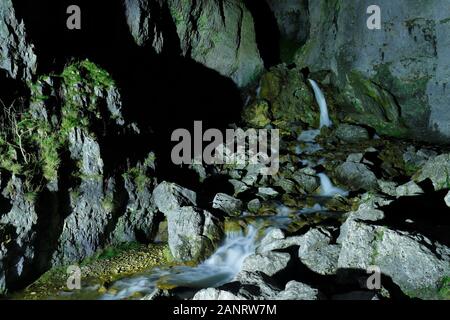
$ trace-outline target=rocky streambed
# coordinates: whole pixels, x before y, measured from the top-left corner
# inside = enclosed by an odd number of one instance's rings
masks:
[[[260,176],[255,168],[219,168],[234,187],[234,192],[216,194],[207,208],[199,207],[199,193],[173,183],[163,182],[154,189],[152,198],[158,208],[167,218],[167,224],[162,223],[158,237],[164,244],[139,247],[121,252],[119,256],[87,263],[82,269],[83,288],[77,292],[64,289],[67,273],[53,270],[28,288],[22,298],[42,297],[43,292],[51,299],[257,299],[411,299],[448,299],[450,266],[449,230],[450,197],[448,179],[443,173],[449,169],[449,155],[435,147],[417,146],[411,143],[373,137],[364,128],[339,125],[317,131],[314,139],[283,141],[280,172],[274,177]],[[374,287],[373,276],[380,271],[379,286]]]

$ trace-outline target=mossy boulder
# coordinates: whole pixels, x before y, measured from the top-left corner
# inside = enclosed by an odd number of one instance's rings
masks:
[[[318,127],[320,114],[312,93],[299,69],[289,69],[285,64],[274,67],[263,75],[260,81],[258,100],[244,110],[244,119],[250,125],[259,127],[263,125],[267,125],[270,118],[271,124],[280,129],[283,133],[287,134],[299,127]]]

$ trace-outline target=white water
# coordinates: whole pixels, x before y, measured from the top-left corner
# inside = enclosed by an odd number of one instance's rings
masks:
[[[314,80],[310,79],[308,79],[308,80],[312,87],[315,95],[315,97],[320,109],[320,128],[325,127],[329,127],[332,125],[331,121],[329,117],[327,103],[323,93],[318,85]]]
[[[320,178],[321,186],[321,195],[327,197],[332,197],[336,195],[347,196],[348,192],[342,189],[338,188],[334,186],[333,185],[331,181],[327,175],[323,173],[319,173],[318,176]]]
[[[202,263],[195,267],[175,267],[171,269],[156,269],[149,274],[136,277],[128,278],[115,282],[112,287],[118,292],[114,294],[105,294],[101,299],[110,300],[118,300],[130,298],[137,292],[144,294],[148,294],[154,291],[158,282],[171,286],[194,288],[203,288],[216,287],[224,284],[232,280],[240,271],[245,258],[254,253],[256,248],[256,242],[257,228],[249,225],[247,234],[241,233],[228,233],[225,240],[212,256]]]

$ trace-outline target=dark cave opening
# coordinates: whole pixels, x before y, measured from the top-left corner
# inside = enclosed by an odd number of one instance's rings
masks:
[[[276,18],[269,6],[265,1],[257,0],[244,0],[245,4],[252,15],[254,20],[255,28],[256,40],[260,54],[264,62],[266,68],[269,68],[278,64],[281,62],[280,43],[281,37],[280,32]]]

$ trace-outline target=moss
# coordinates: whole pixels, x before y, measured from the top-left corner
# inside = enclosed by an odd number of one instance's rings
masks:
[[[103,94],[114,86],[114,81],[109,74],[87,59],[67,66],[60,76],[52,76],[62,78],[62,88],[64,92],[64,100],[59,117],[55,114],[48,114],[44,117],[40,109],[44,107],[49,97],[43,94],[44,88],[51,78],[47,76],[41,76],[36,81],[28,83],[31,94],[31,103],[42,102],[44,106],[34,106],[21,113],[14,111],[16,117],[0,135],[0,152],[2,156],[0,162],[0,167],[16,175],[22,175],[33,192],[42,188],[41,177],[50,182],[57,181],[61,160],[60,153],[67,143],[69,134],[75,128],[80,128],[89,131],[89,126],[93,118],[100,118],[98,99],[99,92]],[[48,109],[43,113],[49,113]],[[47,117],[52,118],[51,122]]]
[[[243,115],[243,119],[251,126],[255,128],[263,128],[271,123],[271,118],[269,110],[269,104],[265,101],[258,101],[244,109]]]
[[[450,275],[448,276],[446,276],[442,279],[440,288],[438,292],[438,297],[443,300],[450,300]]]
[[[134,183],[138,192],[143,192],[149,185],[151,181],[151,180],[147,175],[144,169],[142,168],[137,167],[133,167],[128,170],[124,175],[124,177],[129,177]]]
[[[102,201],[102,207],[108,212],[112,212],[114,209],[115,205],[114,200],[112,195],[109,195],[105,197],[104,198]]]
[[[151,270],[153,268],[169,264],[168,260],[165,253],[168,249],[167,244],[152,244],[147,246],[132,242],[133,243],[125,243],[100,251],[92,257],[84,260],[79,264],[81,269],[82,283],[82,289],[89,287],[99,287],[99,289],[75,291],[71,291],[67,289],[67,266],[55,267],[43,274],[38,280],[23,291],[10,295],[9,298],[14,299],[24,299],[28,300],[47,299],[97,299],[108,290],[106,289],[111,283],[124,277],[133,275]],[[62,292],[66,293],[70,292],[74,296],[66,297]]]
[[[378,246],[383,240],[384,236],[384,229],[380,227],[381,228],[377,228],[375,231],[372,247],[372,251],[371,262],[372,265],[376,265],[376,262],[379,255]]]

